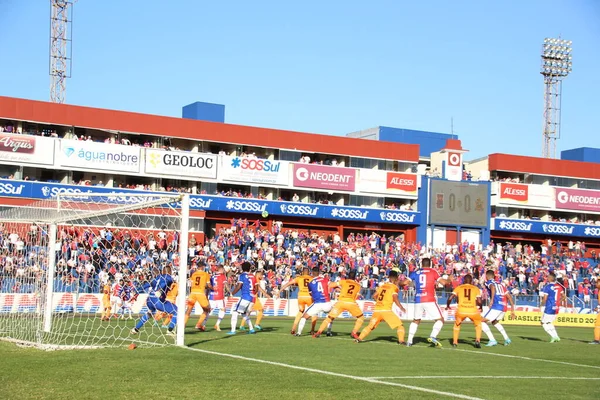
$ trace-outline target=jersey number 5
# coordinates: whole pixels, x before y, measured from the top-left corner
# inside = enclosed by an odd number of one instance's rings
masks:
[[[380,294],[377,299],[377,301],[383,301],[383,300],[385,296],[386,290],[382,290]]]

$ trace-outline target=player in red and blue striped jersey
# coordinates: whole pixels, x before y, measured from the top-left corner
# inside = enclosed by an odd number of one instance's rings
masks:
[[[410,274],[409,278],[400,283],[400,286],[413,285],[415,289],[414,314],[414,319],[409,328],[408,341],[406,346],[412,346],[414,336],[424,314],[435,320],[428,342],[437,347],[442,347],[441,343],[436,339],[443,326],[444,322],[443,314],[437,303],[435,288],[438,284],[445,285],[451,281],[441,278],[437,270],[431,268],[431,261],[428,257],[421,260],[421,267]]]
[[[552,343],[561,341],[553,323],[559,311],[565,300],[565,287],[556,281],[556,276],[554,273],[550,273],[548,277],[548,282],[543,289],[541,293],[543,295],[541,305],[542,315],[541,324],[545,331],[549,334],[551,338],[550,342]]]
[[[488,311],[483,315],[482,330],[487,336],[489,340],[487,347],[494,346],[498,344],[486,322],[491,322],[502,335],[504,339],[504,345],[507,346],[512,343],[501,323],[507,310],[507,300],[511,305],[511,315],[514,319],[515,313],[514,309],[515,305],[514,300],[504,284],[495,280],[495,274],[493,270],[486,271],[486,279],[485,286],[490,302]]]
[[[128,319],[133,319],[132,314],[132,307],[138,295],[138,294],[132,282],[127,278],[125,278],[122,286],[120,292],[122,314],[121,318],[125,318],[126,311],[129,314]]]
[[[307,319],[317,316],[320,312],[329,313],[332,307],[330,300],[329,289],[329,279],[320,275],[319,267],[313,267],[312,274],[313,279],[308,283],[308,289],[314,303],[306,309],[302,318],[299,323],[298,330],[295,336],[301,336],[304,327]]]
[[[217,331],[221,331],[220,324],[225,315],[226,310],[225,301],[226,276],[224,267],[221,265],[217,268],[217,272],[211,276],[210,281],[211,287],[209,295],[209,299],[210,309],[213,310],[218,309],[218,318],[214,328]],[[205,326],[209,318],[210,314],[203,320],[203,325]],[[230,291],[230,290],[227,286],[227,290]]]
[[[231,331],[227,334],[232,335],[236,334],[237,323],[238,315],[241,313],[248,326],[250,335],[256,333],[250,319],[250,314],[253,308],[256,295],[256,277],[250,272],[251,268],[251,264],[246,261],[241,264],[242,274],[239,276],[237,285],[232,292],[232,296],[241,291],[240,299],[235,307],[232,311],[231,324]]]

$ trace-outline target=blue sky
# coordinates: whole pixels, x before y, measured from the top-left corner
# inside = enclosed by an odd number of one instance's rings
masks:
[[[573,41],[573,72],[563,84],[562,138],[558,143],[558,150],[583,146],[600,147],[598,117],[600,110],[600,0],[433,1],[229,1],[79,0],[74,7],[73,77],[67,83],[67,103],[181,117],[181,107],[196,100],[226,104],[226,121],[232,123],[338,135],[379,125],[449,133],[451,117],[465,148],[472,150],[467,159],[497,152],[539,156],[541,152],[543,90],[539,54],[544,37],[560,36]],[[49,0],[0,0],[0,95],[45,100],[49,98],[48,54],[49,30]]]

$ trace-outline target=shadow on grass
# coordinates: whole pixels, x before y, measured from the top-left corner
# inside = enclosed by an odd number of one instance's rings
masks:
[[[533,337],[519,336],[520,339],[531,341],[536,341],[540,342],[545,341],[541,339],[536,337]]]

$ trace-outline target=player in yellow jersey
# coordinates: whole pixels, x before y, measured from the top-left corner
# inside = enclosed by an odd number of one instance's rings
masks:
[[[178,295],[178,283],[174,281],[167,294],[165,301],[176,305],[176,299]],[[162,325],[162,328],[167,328],[170,323],[173,316],[172,314],[163,313],[159,311],[156,313],[160,315],[159,319],[155,317],[156,321],[164,318]]]
[[[455,316],[455,322],[453,330],[453,341],[452,346],[457,347],[462,322],[467,318],[471,320],[475,327],[476,336],[475,347],[481,348],[480,342],[482,330],[482,317],[480,313],[482,304],[481,297],[481,292],[479,288],[473,285],[473,277],[469,274],[463,278],[463,284],[455,288],[451,296],[448,297],[446,310],[450,310],[450,305],[453,300],[457,298],[458,307]]]
[[[389,274],[389,281],[378,288],[373,298],[376,302],[373,315],[368,326],[364,328],[359,337],[354,341],[358,343],[363,341],[369,334],[373,330],[378,326],[381,321],[385,321],[392,329],[397,329],[398,344],[402,345],[406,344],[404,340],[405,330],[402,322],[398,315],[393,310],[394,303],[403,313],[405,310],[398,298],[399,289],[398,284],[398,271],[392,270]]]
[[[596,282],[596,287],[598,290],[598,301],[597,310],[598,312],[597,317],[595,322],[594,333],[594,341],[590,342],[590,344],[600,345],[600,280]]]
[[[103,307],[103,311],[101,319],[102,321],[106,321],[110,320],[111,310],[110,293],[111,295],[111,286],[109,282],[103,286],[102,294],[103,293],[102,301]]]
[[[252,311],[256,313],[256,321],[254,327],[255,330],[259,331],[263,330],[260,324],[264,315],[264,308],[258,296],[255,299],[254,305]],[[261,269],[255,272],[256,283],[255,294],[261,293],[268,298],[273,298],[260,286],[260,282],[264,279],[264,271]],[[244,318],[240,326],[240,330],[246,330],[245,326],[246,322]]]
[[[196,329],[204,331],[205,329],[203,322],[207,317],[211,310],[209,301],[206,292],[207,288],[212,289],[210,282],[210,274],[206,272],[200,267],[194,271],[190,277],[191,283],[190,295],[187,301],[187,306],[185,320],[186,325],[189,318],[196,303],[200,305],[203,310],[203,312],[199,319],[198,323],[196,325]]]
[[[333,306],[327,317],[322,323],[320,327],[313,337],[318,338],[327,327],[327,336],[331,336],[331,324],[339,315],[345,311],[349,312],[353,317],[358,318],[351,333],[352,338],[356,339],[360,338],[357,333],[360,329],[364,321],[363,313],[356,301],[360,294],[361,286],[356,280],[356,271],[353,270],[348,273],[348,278],[340,281],[338,284],[334,282],[329,284],[330,289],[339,289],[339,294],[337,302]]]
[[[295,336],[298,324],[306,309],[312,305],[312,298],[308,289],[308,285],[313,278],[310,274],[309,268],[305,266],[302,270],[302,275],[295,278],[289,281],[280,288],[280,293],[288,287],[293,285],[297,285],[299,290],[298,297],[298,311],[292,327],[291,334]],[[313,332],[318,318],[315,315],[312,319],[312,330]]]

